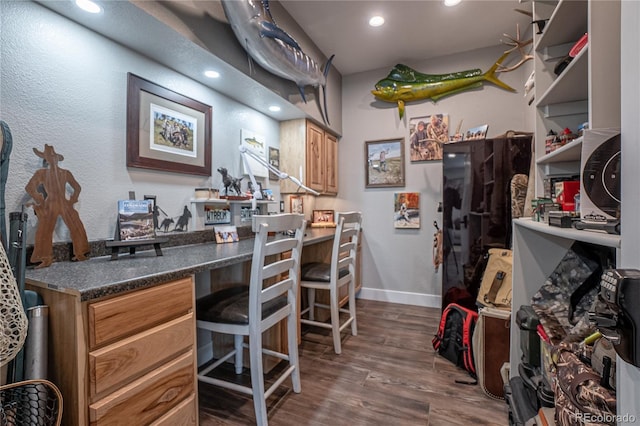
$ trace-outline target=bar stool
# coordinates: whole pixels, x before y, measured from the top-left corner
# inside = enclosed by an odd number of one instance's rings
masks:
[[[331,329],[335,354],[341,354],[341,341],[340,334],[347,326],[351,325],[351,335],[357,335],[356,311],[355,302],[355,272],[358,242],[361,228],[362,214],[358,212],[340,212],[335,215],[337,225],[333,243],[330,264],[314,262],[303,265],[301,271],[301,287],[307,289],[308,299],[308,307],[301,311],[301,323]],[[316,290],[329,290],[330,305],[317,303],[315,299]],[[330,323],[324,322],[315,319],[315,308],[330,309]],[[346,286],[348,290],[348,309],[342,308],[340,304],[340,289]],[[348,313],[348,317],[341,325],[340,320],[340,313]],[[304,314],[308,314],[308,318],[304,318]]]
[[[247,394],[253,397],[257,426],[268,425],[266,400],[287,377],[291,376],[294,392],[299,393],[301,389],[297,340],[297,294],[299,278],[299,264],[306,221],[302,215],[296,214],[266,215],[253,216],[253,229],[256,233],[249,285],[241,284],[210,294],[196,301],[197,327],[214,332],[234,335],[234,349],[200,371],[197,376],[200,381]],[[243,347],[248,347],[250,356],[251,387],[208,376],[210,372],[235,355],[235,373],[241,374],[243,366]],[[283,319],[287,320],[287,354],[267,349],[262,347],[262,334]],[[262,353],[288,361],[289,365],[265,392]],[[268,239],[268,233],[279,233],[295,229],[295,236],[279,236]],[[248,336],[248,344],[244,343],[244,336]]]

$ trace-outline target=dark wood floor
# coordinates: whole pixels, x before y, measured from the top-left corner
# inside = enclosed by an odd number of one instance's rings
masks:
[[[303,327],[303,339],[300,349],[302,392],[298,394],[291,392],[289,379],[267,400],[270,426],[333,425],[365,426],[380,425],[427,425],[431,426],[446,425],[508,425],[506,403],[488,398],[478,386],[456,384],[455,379],[469,378],[465,372],[434,353],[431,342],[439,321],[440,309],[435,309],[363,300],[357,300],[358,337],[343,333],[343,350],[341,356],[334,353],[328,330]],[[204,426],[217,425],[255,425],[252,398],[230,391],[199,383],[200,424]]]

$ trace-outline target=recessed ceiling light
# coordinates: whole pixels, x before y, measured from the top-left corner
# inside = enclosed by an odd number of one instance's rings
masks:
[[[462,0],[444,0],[444,5],[450,7],[458,5],[461,1]]]
[[[378,27],[384,24],[385,21],[383,17],[381,16],[373,16],[369,21],[369,25],[373,27]]]
[[[208,71],[205,71],[204,75],[210,78],[216,78],[220,77],[220,73],[216,71],[210,70],[206,70]]]
[[[90,0],[75,0],[76,5],[82,9],[83,10],[87,12],[96,14],[101,12],[102,8],[97,4]]]
[[[274,112],[278,112],[282,109],[279,106],[273,105],[268,107],[269,111]]]

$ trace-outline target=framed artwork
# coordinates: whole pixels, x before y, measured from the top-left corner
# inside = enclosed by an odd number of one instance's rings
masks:
[[[312,222],[315,223],[335,223],[334,216],[334,210],[313,210]]]
[[[480,126],[469,129],[465,132],[464,136],[464,140],[476,140],[485,139],[487,134],[488,126],[487,124]]]
[[[155,84],[129,72],[127,95],[127,166],[206,176],[210,176],[212,156],[211,139],[212,108],[207,105]]]
[[[412,118],[409,121],[410,137],[410,162],[442,160],[443,144],[449,142],[449,120],[448,115],[442,114],[432,114],[434,115]]]
[[[365,142],[365,157],[367,160],[365,164],[365,188],[382,187],[405,187],[404,142],[404,138],[397,139],[392,139],[372,141]]]
[[[215,239],[217,244],[225,243],[238,242],[239,240],[237,229],[235,226],[214,226]]]
[[[266,159],[266,141],[264,137],[250,130],[241,129],[241,145],[262,159]],[[249,170],[246,169],[247,165],[244,160],[246,160],[250,169],[254,176],[259,177],[266,177],[268,170],[266,167],[255,159],[249,156],[243,157],[241,154],[241,169],[244,174],[249,174]]]
[[[279,170],[280,166],[279,162],[280,158],[279,148],[269,147],[268,163],[274,167]],[[269,169],[269,180],[275,180],[275,181],[279,180],[279,176],[274,173]]]
[[[303,205],[303,197],[299,195],[291,195],[290,198],[290,211],[291,213],[295,213],[304,214]]]
[[[409,229],[416,229],[420,228],[420,213],[419,209],[420,205],[420,194],[417,192],[403,192],[394,194],[394,228]]]

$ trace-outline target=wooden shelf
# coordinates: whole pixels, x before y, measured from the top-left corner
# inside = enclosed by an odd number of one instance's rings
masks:
[[[579,137],[554,151],[541,157],[536,160],[536,164],[544,164],[560,162],[580,161],[583,137]]]
[[[541,51],[547,47],[577,41],[583,34],[587,32],[588,12],[588,2],[585,0],[561,0],[558,4],[546,25],[541,36],[536,45],[536,51]]]
[[[588,99],[588,46],[585,46],[566,68],[539,98],[536,104],[538,108],[551,105],[565,103],[580,101],[584,101]]]
[[[534,221],[530,218],[519,218],[514,220],[514,225],[533,230],[542,234],[551,235],[575,241],[580,241],[619,249],[621,246],[621,236],[607,233],[603,231],[591,230],[579,230],[572,228],[562,228],[549,225],[543,222]]]

